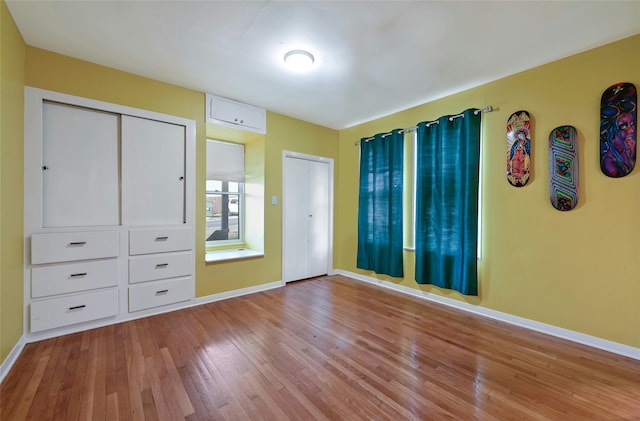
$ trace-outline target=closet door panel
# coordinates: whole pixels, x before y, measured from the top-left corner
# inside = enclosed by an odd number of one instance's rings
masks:
[[[293,158],[287,158],[285,168],[284,217],[283,224],[287,224],[284,230],[284,251],[285,265],[283,269],[283,277],[285,282],[309,277],[308,272],[308,253],[309,249],[308,232],[309,219],[308,206],[309,199],[308,194],[308,164],[305,160]]]
[[[322,162],[309,161],[309,176],[308,180],[309,208],[309,218],[308,273],[310,277],[323,275],[327,273],[328,261],[329,239],[329,165]]]
[[[42,185],[42,227],[96,226],[119,225],[119,202],[118,153],[119,115],[63,104],[45,102],[43,106]]]
[[[164,225],[181,224],[185,222],[185,127],[178,125],[128,116],[122,116],[122,217],[124,225]]]

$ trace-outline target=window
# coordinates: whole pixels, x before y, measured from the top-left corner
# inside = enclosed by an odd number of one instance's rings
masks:
[[[244,242],[244,145],[207,139],[207,161],[206,198],[206,246],[220,246],[230,244],[239,244]]]

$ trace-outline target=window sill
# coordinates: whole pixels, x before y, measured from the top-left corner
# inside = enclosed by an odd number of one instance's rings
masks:
[[[209,263],[212,262],[216,262],[234,260],[244,259],[258,257],[263,257],[264,253],[252,250],[246,249],[232,249],[228,250],[213,251],[206,252],[205,257],[205,262]]]

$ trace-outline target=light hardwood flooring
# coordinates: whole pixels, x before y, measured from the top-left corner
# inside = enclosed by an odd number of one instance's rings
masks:
[[[0,387],[0,417],[1,421],[36,420],[502,420],[640,420],[640,362],[400,294],[338,275],[296,282],[277,289],[29,344]]]

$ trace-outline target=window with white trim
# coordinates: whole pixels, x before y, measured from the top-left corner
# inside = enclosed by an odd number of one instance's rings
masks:
[[[206,246],[219,246],[244,243],[244,145],[215,140],[207,139],[206,168]]]

